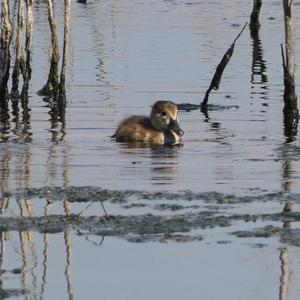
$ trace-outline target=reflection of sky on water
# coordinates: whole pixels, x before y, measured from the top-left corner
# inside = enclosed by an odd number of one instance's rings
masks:
[[[125,299],[140,297],[144,299],[161,298],[183,299],[188,294],[190,299],[197,299],[202,295],[216,299],[240,299],[246,295],[254,298],[258,295],[266,299],[278,297],[279,290],[274,288],[274,283],[279,282],[279,252],[274,249],[274,256],[270,256],[268,251],[263,248],[250,248],[245,245],[238,248],[233,244],[205,244],[199,247],[199,243],[183,244],[156,244],[148,243],[138,245],[112,239],[105,239],[101,246],[96,246],[101,240],[100,236],[88,241],[82,236],[72,241],[70,250],[69,238],[75,238],[73,233],[67,232],[54,235],[47,234],[39,235],[33,234],[30,238],[24,234],[21,238],[25,254],[15,259],[14,247],[19,246],[19,237],[16,233],[11,234],[11,241],[5,244],[7,252],[4,257],[7,262],[16,269],[23,268],[28,270],[28,274],[24,277],[16,272],[15,274],[9,270],[1,276],[9,277],[11,281],[19,281],[21,286],[29,287],[32,291],[27,295],[28,299],[35,297],[45,299],[61,298],[72,299],[84,299],[87,294],[92,298],[96,298],[100,295],[115,299],[121,297]],[[288,293],[292,299],[297,295],[297,286],[291,285]],[[220,270],[231,270],[230,274],[224,275]],[[68,257],[72,257],[72,264],[68,265]],[[235,288],[233,293],[229,286]],[[293,250],[288,254],[294,255]],[[126,254],[126,260],[122,254]]]

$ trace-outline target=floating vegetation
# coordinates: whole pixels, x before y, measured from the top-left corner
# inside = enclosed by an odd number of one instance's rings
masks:
[[[262,227],[251,230],[236,231],[232,233],[234,235],[240,238],[262,238],[279,237],[279,241],[284,244],[287,244],[299,247],[300,245],[300,231],[299,229],[295,229],[278,227],[270,225],[269,225]]]
[[[241,238],[250,237],[265,237],[279,236],[282,242],[300,245],[299,230],[291,230],[288,224],[300,221],[300,214],[286,209],[286,205],[276,213],[232,213],[231,209],[247,202],[277,201],[279,203],[286,203],[290,202],[299,203],[299,195],[286,195],[279,193],[258,196],[236,197],[224,194],[206,193],[192,195],[185,192],[179,195],[175,194],[165,194],[128,191],[122,194],[124,199],[134,195],[150,202],[165,199],[165,204],[156,204],[155,208],[159,211],[163,210],[164,214],[156,214],[144,213],[140,215],[117,215],[109,214],[109,219],[102,215],[96,214],[85,216],[78,214],[67,213],[63,215],[26,216],[19,217],[11,216],[0,216],[0,231],[37,231],[43,233],[57,233],[72,229],[78,232],[78,234],[107,236],[115,236],[133,242],[157,241],[161,242],[172,241],[178,242],[201,241],[205,238],[202,231],[206,229],[212,230],[213,228],[224,227],[228,228],[227,232]],[[81,202],[95,201],[96,195],[102,199],[107,196],[112,201],[121,196],[122,192],[105,191],[89,188],[84,188],[76,200]],[[258,221],[268,224],[276,222],[276,224],[283,223],[283,228],[269,224],[262,228],[236,231],[236,222],[243,222],[248,223],[248,228],[253,226]],[[191,211],[181,212],[184,206],[169,203],[177,195],[183,201],[191,201],[191,198],[198,199],[200,206],[194,205],[187,206]],[[24,199],[32,200],[36,197],[42,197],[46,191],[38,189],[22,193]],[[54,201],[60,198],[62,190],[57,193],[48,191],[47,201]],[[76,189],[79,193],[81,188],[72,188],[70,200],[75,200],[72,196]],[[215,206],[201,206],[203,202],[215,203]],[[220,210],[219,204],[231,205]],[[64,194],[69,195],[70,190],[66,189]],[[13,197],[20,197],[20,192]],[[92,190],[89,194],[87,189]],[[128,206],[127,210],[132,209]]]
[[[1,288],[0,291],[0,298],[3,299],[13,297],[17,297],[24,296],[26,294],[26,290],[22,289],[5,289]]]
[[[224,105],[208,104],[207,106],[207,110],[212,111],[219,111],[233,109],[237,109],[240,107],[237,105]],[[201,108],[201,105],[186,103],[180,103],[182,104],[177,104],[178,109],[183,111],[187,111],[198,110]]]
[[[153,192],[133,190],[122,191],[103,189],[97,187],[88,186],[84,187],[58,187],[28,188],[19,190],[14,193],[2,193],[2,197],[9,199],[14,199],[19,203],[46,200],[46,208],[50,203],[59,202],[66,208],[63,214],[50,214],[49,209],[43,216],[35,216],[31,214],[24,214],[20,217],[5,214],[0,217],[0,231],[36,231],[44,233],[50,233],[63,232],[71,229],[85,235],[115,236],[133,242],[157,241],[162,242],[172,241],[177,242],[200,241],[206,238],[202,230],[223,227],[228,227],[227,232],[239,237],[268,237],[280,235],[280,238],[288,243],[291,238],[294,244],[298,242],[293,232],[289,231],[286,225],[300,220],[300,214],[286,207],[292,207],[292,204],[299,204],[299,195],[295,194],[279,192],[275,193],[241,196],[212,192],[195,193],[190,191],[181,191],[176,193],[166,192]],[[77,213],[71,212],[70,205],[87,203],[89,208],[92,203],[103,203],[105,207],[109,203],[119,206],[124,210],[125,214],[115,214],[108,209],[107,216],[98,208],[87,215],[83,215],[84,209]],[[261,204],[265,202],[276,204],[277,212],[267,213],[260,212],[256,213],[245,213],[245,209],[241,210],[235,210],[242,205],[254,203]],[[249,229],[245,231],[236,231],[237,222],[247,222],[250,229],[258,221],[268,224],[276,222],[276,224],[282,223],[284,228],[274,229],[267,224],[264,230]],[[131,213],[134,209],[141,209],[141,214]],[[151,213],[147,213],[150,209]]]
[[[282,192],[270,193],[265,193],[257,195],[246,195],[240,196],[232,194],[226,194],[215,192],[193,192],[188,190],[175,192],[157,192],[133,190],[115,190],[103,189],[99,187],[89,186],[80,187],[73,186],[69,187],[53,187],[31,188],[20,189],[13,193],[8,192],[3,194],[2,196],[13,197],[17,199],[26,198],[35,199],[33,198],[46,199],[51,199],[52,202],[57,201],[79,202],[102,201],[108,201],[112,203],[117,203],[124,204],[136,199],[149,201],[162,200],[175,201],[177,200],[191,202],[189,201],[199,200],[205,203],[232,204],[250,203],[258,201],[261,202],[273,201],[278,202],[292,201],[300,203],[300,199],[299,194],[286,193]]]

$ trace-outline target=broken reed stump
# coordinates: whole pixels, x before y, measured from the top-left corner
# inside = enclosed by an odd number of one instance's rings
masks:
[[[19,86],[19,77],[24,71],[24,58],[22,40],[23,33],[24,27],[24,0],[19,0],[18,5],[17,27],[16,45],[15,62],[12,75],[12,81],[11,96],[13,107],[13,108],[16,112],[18,110]]]
[[[253,0],[253,7],[252,12],[250,18],[250,26],[251,36],[255,36],[258,32],[260,27],[259,17],[262,4],[262,0]]]
[[[221,61],[217,67],[209,87],[206,92],[205,96],[201,104],[201,108],[202,112],[207,112],[209,93],[210,95],[211,90],[218,90],[221,80],[223,72],[226,66],[230,60],[233,54],[236,41],[240,37],[247,25],[247,21],[246,23],[231,45],[227,51],[224,55]]]
[[[284,79],[284,96],[283,94],[284,106],[283,110],[284,118],[284,127],[285,135],[289,140],[293,140],[293,139],[297,134],[297,130],[299,119],[299,114],[297,102],[297,97],[295,83],[295,55],[293,45],[292,24],[291,20],[292,14],[292,10],[293,0],[283,0],[284,17],[285,31],[285,55],[283,45],[281,45],[282,63],[283,67]]]
[[[10,47],[12,36],[12,27],[10,19],[9,0],[1,0],[1,22],[0,26],[1,28],[0,47],[0,59],[1,63],[0,80],[0,107],[1,113],[4,109],[6,112],[8,108],[8,90],[7,86],[9,78],[10,64],[11,57],[10,54]]]

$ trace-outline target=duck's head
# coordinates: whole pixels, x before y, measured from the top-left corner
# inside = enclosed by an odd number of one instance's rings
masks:
[[[183,136],[184,132],[180,127],[178,121],[178,110],[176,104],[170,101],[158,101],[153,105],[150,118],[151,119],[151,123],[154,128],[159,131],[172,130],[173,132],[179,136]]]

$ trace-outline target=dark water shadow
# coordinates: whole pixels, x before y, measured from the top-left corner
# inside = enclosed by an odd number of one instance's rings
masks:
[[[288,144],[296,140],[297,135],[298,131],[298,126],[299,118],[298,111],[290,110],[285,110],[283,114],[283,119],[284,135],[286,138],[286,143]]]
[[[21,103],[23,104],[17,104],[11,109],[13,110],[5,109],[0,110],[0,142],[6,142],[10,140],[17,142],[27,143],[32,142],[31,119],[31,111],[26,102]]]
[[[66,111],[66,103],[67,103],[66,99],[58,99],[56,100],[52,98],[44,98],[44,101],[48,104],[45,106],[49,109],[48,113],[50,117],[49,122],[50,120],[50,128],[49,130],[51,134],[51,141],[54,142],[63,141],[66,133],[66,121],[65,117]]]
[[[262,43],[259,36],[259,30],[251,30],[252,46],[252,54],[251,77],[251,98],[255,98],[257,95],[264,100],[263,105],[266,106],[269,104],[267,102],[268,98],[268,91],[269,89],[268,84],[267,67],[267,63],[264,58],[264,53]],[[257,90],[258,87],[258,92]]]
[[[133,142],[127,143],[119,142],[116,144],[120,145],[120,148],[123,149],[149,149],[155,151],[161,149],[159,150],[165,151],[163,150],[164,148],[167,152],[168,150],[169,149],[174,149],[178,148],[183,147],[183,143],[180,143],[172,145],[153,145],[148,143],[138,142]]]
[[[0,109],[0,140],[1,142],[5,142],[9,140],[10,124],[10,119],[9,110],[5,106]]]
[[[211,104],[207,104],[207,110],[202,111],[205,115],[207,112],[207,114],[212,111],[220,111],[232,109],[237,109],[240,107],[237,105],[223,105]],[[196,110],[198,111],[201,109],[201,105],[188,103],[179,103],[181,104],[176,104],[179,110],[188,112]]]
[[[176,178],[177,171],[178,165],[178,157],[180,154],[180,148],[183,147],[183,144],[178,144],[180,145],[166,147],[156,148],[152,148],[150,155],[151,163],[150,167],[151,173],[151,181],[156,185],[169,185],[175,182]]]
[[[168,185],[176,183],[176,178],[178,166],[178,162],[181,150],[184,145],[182,143],[174,145],[148,145],[144,143],[119,143],[122,154],[132,158],[131,166],[130,170],[142,173],[150,169],[150,179],[153,185]],[[148,162],[148,159],[150,165],[145,168],[145,158]]]

